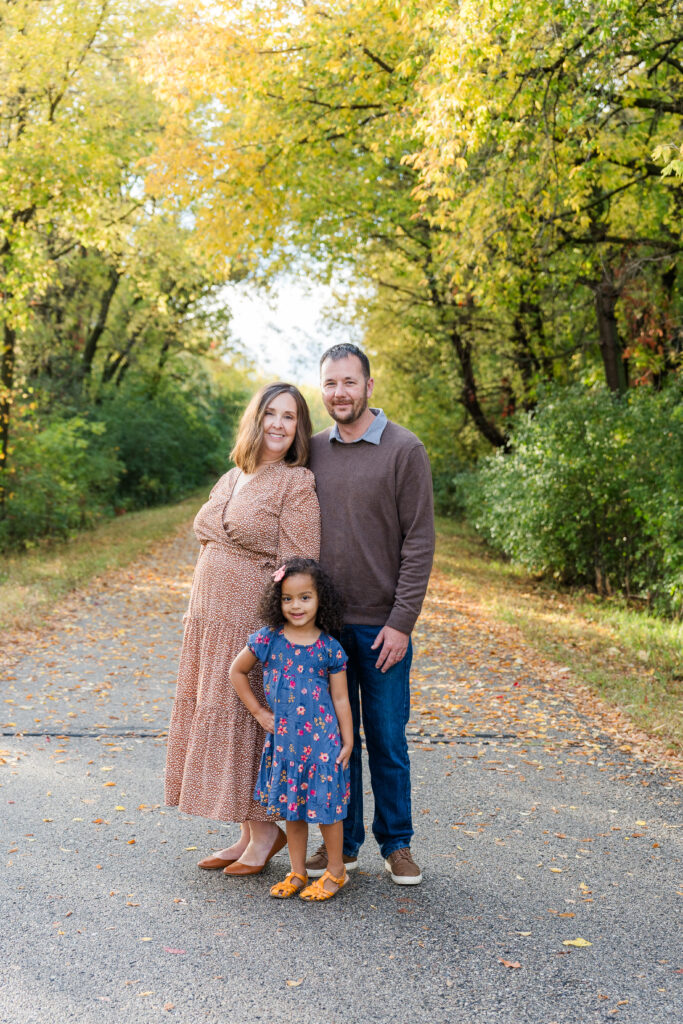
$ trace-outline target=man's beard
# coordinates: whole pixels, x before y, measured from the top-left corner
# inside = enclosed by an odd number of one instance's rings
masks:
[[[363,414],[368,407],[367,396],[351,403],[350,408],[347,406],[342,409],[338,408],[333,404],[328,409],[329,414],[335,422],[343,424],[350,424],[356,422]]]

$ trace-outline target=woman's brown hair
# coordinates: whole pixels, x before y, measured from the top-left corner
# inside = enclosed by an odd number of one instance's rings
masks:
[[[295,386],[282,382],[275,382],[261,388],[253,397],[246,408],[240,421],[235,444],[229,456],[243,472],[249,474],[255,472],[264,436],[263,423],[265,412],[270,403],[281,393],[291,394],[294,399],[297,409],[297,423],[294,439],[283,460],[291,466],[306,466],[308,462],[312,429],[309,411],[305,399]]]

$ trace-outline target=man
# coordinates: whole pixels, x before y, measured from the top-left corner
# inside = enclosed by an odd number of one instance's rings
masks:
[[[409,716],[409,674],[412,655],[411,634],[426,591],[434,553],[433,495],[429,462],[424,446],[414,434],[389,420],[381,409],[367,407],[374,385],[367,356],[356,345],[340,344],[325,351],[320,363],[323,402],[335,425],[312,437],[311,464],[315,477],[322,518],[321,564],[330,574],[346,599],[346,616],[341,642],[349,657],[348,676],[355,742],[350,764],[351,798],[344,829],[344,860],[348,870],[356,867],[359,848],[364,840],[362,767],[360,725],[362,716],[375,804],[373,832],[393,881],[401,886],[421,883],[423,874],[410,853],[412,829],[409,756],[405,731]],[[328,865],[324,845],[306,862],[310,876],[320,877]]]

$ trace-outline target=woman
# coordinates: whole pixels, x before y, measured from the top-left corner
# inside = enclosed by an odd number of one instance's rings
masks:
[[[223,821],[241,823],[241,836],[233,845],[199,862],[201,869],[222,869],[229,875],[256,874],[286,842],[285,836],[253,796],[265,734],[229,683],[229,667],[250,634],[260,626],[257,607],[266,583],[281,563],[295,556],[319,558],[320,517],[312,473],[306,468],[312,427],[306,401],[295,387],[279,382],[263,387],[250,402],[242,418],[231,457],[237,466],[221,477],[195,519],[194,528],[201,547],[194,575],[179,666],[176,696],[169,730],[165,802],[187,813]],[[251,675],[252,686],[264,707],[262,672],[258,665]]]

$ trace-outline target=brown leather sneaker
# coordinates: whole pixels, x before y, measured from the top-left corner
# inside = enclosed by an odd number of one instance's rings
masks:
[[[321,844],[314,854],[306,860],[306,870],[310,878],[319,878],[324,874],[328,866],[328,857],[325,845]],[[358,865],[357,857],[349,857],[343,853],[343,862],[347,871],[354,870]]]
[[[399,885],[415,885],[422,882],[423,876],[419,867],[413,860],[409,847],[405,847],[392,852],[385,861],[385,868],[391,875],[392,881]]]

